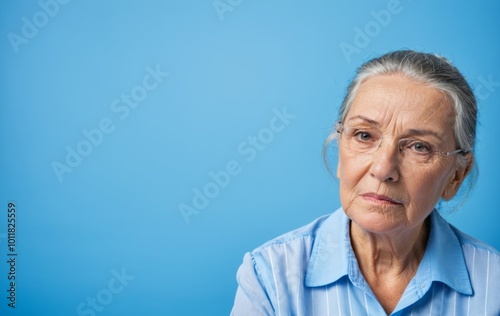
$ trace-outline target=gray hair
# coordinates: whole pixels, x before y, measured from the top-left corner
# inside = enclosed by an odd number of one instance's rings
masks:
[[[419,82],[427,84],[443,92],[454,107],[455,118],[453,123],[455,138],[458,147],[467,152],[473,152],[475,147],[477,115],[477,104],[473,91],[462,74],[447,59],[437,55],[409,50],[401,50],[392,52],[370,60],[358,68],[354,79],[349,85],[344,99],[339,110],[338,122],[343,122],[353,100],[362,82],[371,77],[382,75],[401,74]],[[327,138],[323,150],[323,158],[326,163],[326,148],[330,142],[339,136],[335,129]],[[474,164],[468,178],[470,185],[469,193],[477,178],[477,169]],[[460,162],[465,165],[469,162],[463,155],[459,155]]]

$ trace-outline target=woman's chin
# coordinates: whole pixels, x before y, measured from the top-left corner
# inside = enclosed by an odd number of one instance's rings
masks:
[[[362,208],[363,211],[350,212],[349,209],[346,214],[358,227],[365,231],[375,233],[387,233],[398,229],[407,227],[408,222],[405,211],[402,207],[372,207],[368,209]]]

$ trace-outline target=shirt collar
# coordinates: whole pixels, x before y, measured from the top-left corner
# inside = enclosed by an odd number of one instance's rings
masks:
[[[458,292],[467,295],[472,295],[473,291],[461,245],[458,238],[446,220],[442,218],[438,211],[434,210],[431,214],[431,227],[428,241],[426,251],[415,277],[417,284],[429,284],[434,281],[442,282]]]
[[[306,274],[305,285],[309,287],[323,286],[335,282],[344,276],[348,275],[351,269],[351,279],[356,278],[361,274],[351,246],[349,230],[350,221],[341,208],[328,217],[318,231],[314,242],[308,267]],[[446,221],[445,221],[435,209],[431,214],[431,226],[428,243],[424,256],[414,279],[419,283],[430,285],[434,281],[443,282],[458,292],[469,295],[473,293],[461,245],[457,237]]]
[[[345,214],[342,209],[338,209],[324,221],[315,238],[308,267],[306,274],[305,285],[311,287],[322,286],[336,281],[343,276],[348,275],[348,258],[350,251],[349,219]]]

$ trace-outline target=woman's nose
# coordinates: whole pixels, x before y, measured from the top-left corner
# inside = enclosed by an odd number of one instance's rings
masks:
[[[397,146],[393,146],[390,144],[385,144],[381,143],[379,147],[373,154],[372,158],[373,160],[370,169],[370,175],[375,178],[382,182],[394,182],[398,181],[400,176],[398,150]]]

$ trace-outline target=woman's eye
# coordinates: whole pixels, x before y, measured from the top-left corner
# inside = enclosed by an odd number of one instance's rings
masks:
[[[367,141],[371,140],[372,138],[370,134],[366,132],[357,132],[355,135],[358,140],[366,142]]]
[[[411,148],[415,151],[419,153],[428,153],[432,152],[431,148],[428,144],[421,142],[416,142],[411,145]]]

